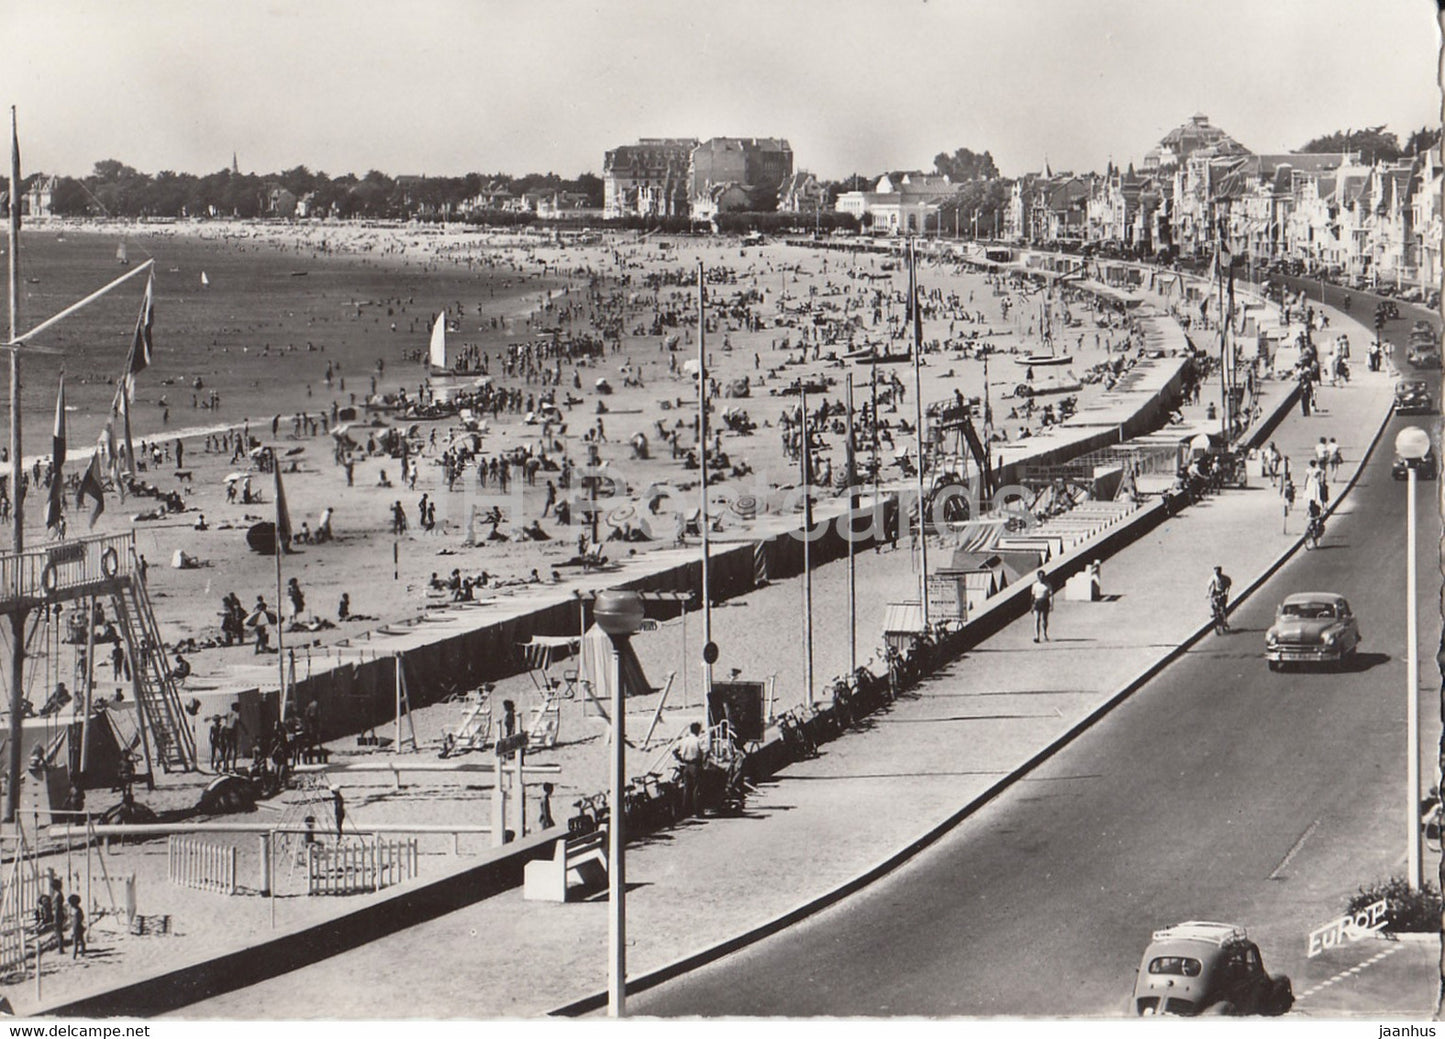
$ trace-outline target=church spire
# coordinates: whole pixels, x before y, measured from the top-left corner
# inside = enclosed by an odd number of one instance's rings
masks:
[[[231,171],[233,175],[239,175],[239,170],[237,154],[234,150]]]

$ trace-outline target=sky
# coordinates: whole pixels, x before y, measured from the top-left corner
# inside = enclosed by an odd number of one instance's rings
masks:
[[[100,160],[117,159],[144,172],[210,173],[229,166],[234,152],[243,172],[270,173],[298,166],[338,174],[601,173],[605,150],[647,136],[773,136],[790,140],[796,166],[829,178],[932,166],[933,155],[961,147],[991,152],[1005,176],[1051,168],[1083,171],[1136,162],[1167,132],[1198,111],[1256,152],[1288,151],[1333,130],[1384,123],[1399,134],[1440,122],[1439,29],[1431,0],[696,0],[5,0],[0,5],[0,38],[23,43],[0,67],[0,101],[17,107],[24,171],[83,176]]]

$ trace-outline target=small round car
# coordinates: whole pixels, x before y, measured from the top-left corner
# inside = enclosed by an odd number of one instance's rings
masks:
[[[1135,982],[1131,1008],[1138,1016],[1256,1015],[1281,1016],[1293,1006],[1294,997],[1289,977],[1271,976],[1265,971],[1258,947],[1249,938],[1244,926],[1206,921],[1189,921],[1155,931],[1142,959]]]
[[[1392,478],[1398,481],[1407,480],[1411,469],[1415,470],[1418,479],[1430,480],[1437,479],[1439,470],[1438,460],[1432,444],[1424,457],[1417,459],[1409,459],[1396,455],[1391,467]]]
[[[1266,634],[1265,656],[1271,670],[1279,670],[1289,663],[1331,663],[1342,667],[1354,657],[1361,639],[1358,621],[1344,596],[1330,592],[1306,592],[1287,596],[1277,609],[1275,621]]]
[[[1422,379],[1404,379],[1397,384],[1395,394],[1395,414],[1432,414],[1436,411],[1429,381]]]

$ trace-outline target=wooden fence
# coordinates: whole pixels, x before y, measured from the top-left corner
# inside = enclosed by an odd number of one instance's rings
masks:
[[[370,892],[411,879],[418,874],[418,841],[413,838],[407,840],[377,841],[331,845],[307,844],[307,877],[308,895],[337,895]]]
[[[224,845],[181,835],[171,835],[168,844],[168,871],[170,882],[195,889],[230,895],[237,894],[237,848],[233,845]]]
[[[40,895],[49,891],[49,877],[33,869],[33,862],[27,858],[11,864],[0,898],[0,974],[24,970],[33,945],[40,938],[36,933],[36,913]]]

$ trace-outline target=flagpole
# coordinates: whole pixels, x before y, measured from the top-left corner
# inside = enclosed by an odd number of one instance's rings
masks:
[[[279,721],[285,722],[287,714],[287,687],[286,683],[282,603],[282,572],[281,561],[285,546],[280,523],[282,504],[280,497],[280,456],[276,448],[272,446],[271,454],[277,497],[275,507],[277,511],[275,526],[275,560],[277,631],[277,648],[279,691]]]
[[[916,426],[915,437],[918,457],[917,464],[917,490],[918,534],[920,550],[920,596],[923,626],[926,632],[930,629],[929,604],[927,594],[928,566],[925,516],[924,479],[923,407],[921,399],[921,320],[916,268],[917,260],[914,240],[909,238],[909,279],[910,305],[912,309],[913,357]]]
[[[848,482],[848,522],[846,539],[848,556],[847,583],[849,618],[849,676],[853,675],[857,669],[856,591],[854,518],[858,502],[854,455],[854,427],[853,374],[850,369],[847,375],[846,388],[847,430],[846,474]]]
[[[800,403],[800,459],[801,481],[804,497],[804,535],[803,540],[805,659],[805,682],[806,704],[811,705],[814,701],[814,675],[812,615],[812,583],[810,546],[812,538],[812,493],[807,401],[807,377],[805,373],[801,378]]]
[[[702,547],[701,573],[702,577],[703,647],[703,704],[708,705],[713,682],[712,662],[708,659],[713,653],[710,582],[710,527],[708,493],[709,489],[707,455],[707,375],[705,343],[704,264],[700,257],[697,270],[698,282],[697,296],[698,308],[698,358],[699,456],[701,505],[700,514],[700,527]]]
[[[1221,397],[1221,435],[1226,449],[1229,445],[1229,416],[1228,363],[1225,338],[1228,319],[1225,313],[1224,294],[1223,251],[1222,222],[1216,212],[1215,229],[1216,242],[1215,261],[1215,274],[1218,280],[1218,297],[1220,329]]]
[[[11,613],[12,634],[11,683],[9,702],[9,748],[4,821],[18,823],[17,814],[21,776],[21,709],[23,694],[25,648],[24,633],[26,612],[22,609]],[[9,339],[15,340],[18,332],[20,289],[19,247],[20,229],[20,166],[16,109],[11,105],[12,139],[9,192]],[[13,547],[17,560],[23,551],[24,539],[23,500],[21,492],[21,375],[20,350],[10,350],[10,454],[11,494],[14,508]],[[15,570],[17,586],[5,592],[21,599],[19,585],[21,569],[17,564]]]

